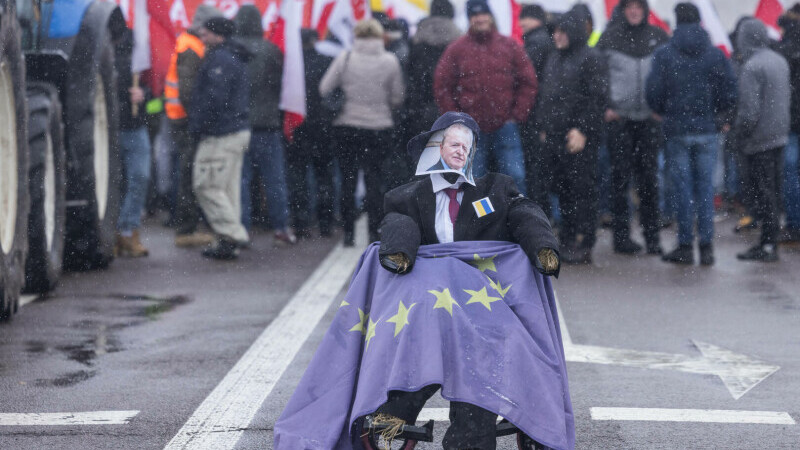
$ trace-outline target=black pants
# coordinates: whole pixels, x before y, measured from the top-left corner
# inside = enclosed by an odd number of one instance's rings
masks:
[[[630,235],[630,216],[628,196],[631,180],[635,179],[640,202],[639,207],[640,220],[646,241],[651,244],[659,244],[659,223],[657,177],[658,165],[657,161],[659,148],[662,140],[659,122],[651,119],[643,121],[620,120],[609,123],[607,140],[609,150],[612,174],[611,181],[612,202],[611,207],[613,218],[612,226],[614,234],[614,242],[619,243],[628,239]]]
[[[773,149],[746,156],[748,182],[752,199],[752,210],[757,220],[761,221],[761,244],[776,244],[779,230],[779,192],[781,188],[783,147]]]
[[[485,450],[494,450],[496,446],[496,426],[497,414],[468,403],[452,401],[450,405],[450,424],[442,442],[444,450],[478,449]],[[440,385],[429,385],[419,391],[414,392],[396,391],[390,391],[388,401],[375,412],[389,414],[402,419],[411,424],[415,423],[420,412],[429,398],[439,389]]]
[[[287,169],[289,192],[289,203],[294,227],[299,230],[307,230],[311,225],[309,186],[307,176],[309,167],[313,170],[317,191],[317,202],[316,213],[321,231],[330,231],[333,219],[334,183],[334,152],[335,144],[329,137],[330,128],[322,124],[313,124],[304,122],[294,131],[294,141],[289,147],[287,154]]]
[[[200,208],[193,191],[193,168],[197,147],[188,130],[188,123],[184,121],[170,121],[169,130],[174,144],[178,153],[179,165],[179,182],[176,201],[174,220],[177,234],[190,234],[196,231],[200,221],[201,215]]]
[[[546,196],[549,191],[558,195],[562,219],[561,229],[559,237],[562,246],[575,246],[578,234],[583,236],[580,246],[586,248],[593,248],[596,238],[597,202],[596,174],[598,139],[594,136],[588,136],[585,148],[579,153],[571,154],[566,151],[566,132],[561,133],[548,133],[536,158],[536,162],[540,176],[536,184],[535,194],[532,193],[532,199],[541,205],[545,212],[550,216],[549,202]]]
[[[366,188],[364,207],[368,215],[368,227],[370,240],[377,239],[379,224],[383,217],[383,197],[381,164],[387,155],[387,151],[391,136],[391,130],[369,130],[342,126],[334,128],[334,134],[338,149],[338,154],[342,176],[341,210],[345,234],[352,234],[354,230],[354,224],[357,213],[355,206],[355,195],[359,168],[363,169]]]

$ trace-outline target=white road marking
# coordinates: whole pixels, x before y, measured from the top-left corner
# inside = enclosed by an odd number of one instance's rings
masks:
[[[293,359],[347,282],[366,244],[366,221],[363,217],[357,224],[356,236],[360,237],[357,246],[348,248],[338,244],[224,378],[196,410],[177,434],[166,446],[165,450],[187,449],[200,450],[221,450],[234,448],[260,407]]]
[[[700,352],[702,356],[694,356],[616,348],[573,344],[556,297],[560,326],[566,361],[622,366],[662,370],[675,370],[689,373],[719,376],[734,399],[738,399],[765,379],[776,372],[781,367],[763,362],[757,359],[710,344],[694,340],[691,341]]]
[[[618,408],[592,407],[591,412],[592,420],[605,421],[657,421],[680,422],[721,423],[756,424],[795,425],[795,421],[787,412],[726,410],[675,409],[651,408]]]
[[[32,294],[22,294],[24,295],[20,295],[19,302],[19,307],[22,307],[38,299],[39,297],[38,295]]]
[[[0,413],[0,426],[63,426],[86,425],[124,425],[129,423],[135,416],[139,414],[139,411],[95,411],[93,412],[37,413]]]

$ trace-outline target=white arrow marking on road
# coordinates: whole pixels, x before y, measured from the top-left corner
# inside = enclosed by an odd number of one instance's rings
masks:
[[[566,361],[601,364],[664,370],[674,370],[690,373],[719,376],[735,400],[738,399],[762,381],[777,371],[780,367],[710,344],[694,340],[691,341],[703,356],[694,357],[686,355],[574,344],[572,341],[556,298],[563,345]]]
[[[135,416],[139,414],[139,411],[95,411],[93,412],[37,413],[0,413],[0,426],[63,426],[86,425],[124,425],[129,423]]]
[[[787,412],[759,411],[717,410],[644,408],[614,408],[594,407],[590,409],[592,420],[604,421],[608,420],[625,421],[659,421],[682,422],[721,423],[756,424],[796,425],[795,421]]]

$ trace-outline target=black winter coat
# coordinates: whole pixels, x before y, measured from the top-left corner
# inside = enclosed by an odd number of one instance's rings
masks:
[[[553,41],[546,27],[544,25],[523,35],[523,42],[525,50],[531,60],[538,77],[543,72],[548,56],[554,49]]]
[[[598,137],[602,131],[603,115],[608,103],[609,87],[608,67],[605,59],[599,51],[586,45],[587,39],[584,23],[575,20],[569,12],[558,27],[568,35],[570,44],[566,49],[553,51],[548,58],[540,78],[540,89],[535,115],[537,129],[552,135],[564,134],[572,128],[576,128],[589,137],[594,138]]]
[[[239,43],[228,38],[223,44],[208,49],[195,79],[189,116],[189,127],[192,134],[204,136],[220,136],[250,128],[249,115],[250,93],[247,69],[248,51]]]
[[[253,130],[280,130],[283,125],[282,115],[279,108],[281,93],[283,65],[283,56],[280,50],[275,44],[264,40],[259,10],[254,5],[243,5],[235,17],[235,21],[237,28],[237,38],[251,55],[248,62],[248,75],[250,83],[250,122]]]
[[[462,184],[464,194],[454,228],[454,241],[478,241],[485,240],[517,242],[535,267],[542,269],[537,255],[541,249],[548,248],[558,251],[558,243],[552,231],[549,220],[539,206],[519,193],[512,178],[502,174],[490,173],[476,180],[476,186]],[[382,263],[389,254],[404,253],[414,263],[419,246],[438,243],[435,228],[436,201],[430,176],[422,178],[389,191],[384,197],[384,210],[386,214],[379,228],[381,245],[379,253]],[[496,211],[479,218],[471,203],[488,196]]]
[[[327,109],[323,108],[321,96],[319,93],[319,86],[324,75],[330,65],[334,59],[320,53],[314,48],[308,48],[303,50],[305,77],[306,103],[307,113],[304,122],[320,126],[330,124],[332,117]]]

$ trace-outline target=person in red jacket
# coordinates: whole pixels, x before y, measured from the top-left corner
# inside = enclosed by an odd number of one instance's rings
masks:
[[[448,46],[438,63],[434,78],[434,93],[437,104],[442,113],[450,111],[464,112],[475,118],[481,130],[478,142],[479,150],[474,161],[473,172],[476,177],[483,176],[487,171],[487,157],[491,156],[494,160],[496,171],[511,176],[522,193],[525,189],[525,169],[518,125],[526,120],[535,100],[537,89],[536,73],[522,46],[515,41],[498,33],[491,10],[485,0],[469,0],[466,5],[470,26],[468,33]]]

